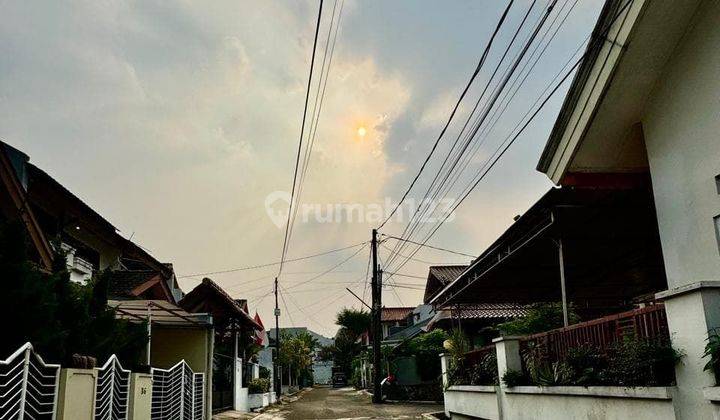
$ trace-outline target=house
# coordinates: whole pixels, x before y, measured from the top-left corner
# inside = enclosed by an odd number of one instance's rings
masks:
[[[213,317],[214,329],[214,343],[212,355],[213,364],[212,410],[216,412],[232,409],[243,411],[249,411],[248,402],[248,383],[251,378],[250,365],[248,361],[250,347],[255,344],[257,332],[264,329],[249,314],[246,300],[234,299],[216,283],[208,278],[204,278],[202,282],[185,295],[179,304],[184,310],[190,313],[206,313]]]
[[[382,345],[391,345],[396,346],[407,340],[409,340],[427,331],[427,326],[435,314],[434,308],[430,305],[422,304],[411,310],[406,316],[399,326],[389,327],[390,334],[384,337],[382,341]]]
[[[423,303],[428,304],[442,289],[460,276],[468,267],[468,265],[437,265],[429,267],[428,276],[426,283]]]
[[[460,310],[466,305],[489,304],[499,305],[477,309],[508,311],[506,315],[538,302],[563,302],[567,305],[571,304],[582,319],[591,319],[627,310],[645,296],[664,290],[667,285],[656,219],[649,182],[638,178],[633,183],[619,187],[572,187],[552,188],[520,217],[464,271],[431,298],[430,302],[438,308]]]
[[[654,298],[664,303],[651,309],[654,316],[666,317],[669,338],[674,348],[683,351],[682,361],[675,366],[676,387],[652,389],[662,392],[651,397],[648,389],[634,388],[606,387],[604,395],[593,389],[579,390],[573,395],[554,389],[512,390],[500,387],[491,394],[446,394],[446,409],[451,413],[472,415],[465,399],[470,397],[487,418],[512,418],[531,409],[536,418],[587,417],[590,412],[597,418],[704,419],[720,416],[720,390],[712,373],[703,369],[708,360],[703,355],[709,332],[720,326],[720,142],[717,137],[719,131],[720,57],[720,5],[717,1],[685,0],[666,2],[636,0],[627,2],[607,0],[595,27],[593,39],[576,73],[541,157],[537,168],[563,189],[597,189],[625,191],[644,184],[655,212],[647,211],[646,215],[656,223],[666,290],[655,293]],[[620,297],[627,291],[618,291],[634,281],[631,270],[624,277],[595,288],[599,294]],[[496,345],[499,367],[515,349],[509,340],[500,340]],[[436,300],[453,299],[450,285]],[[641,250],[640,243],[627,249]],[[484,288],[478,285],[474,293],[481,293]],[[490,277],[488,288],[496,283]],[[621,211],[615,220],[622,221]]]
[[[160,262],[139,246],[121,235],[118,229],[65,187],[40,168],[32,164],[27,155],[9,145],[0,142],[5,162],[4,168],[12,167],[14,173],[3,172],[8,179],[6,183],[23,202],[26,225],[33,226],[30,237],[42,251],[42,255],[49,253],[52,260],[52,246],[58,246],[65,253],[67,266],[72,281],[85,283],[99,270],[110,270],[110,297],[114,299],[158,299],[176,303],[182,296],[172,265]]]
[[[41,270],[50,271],[52,267],[53,252],[33,212],[27,199],[26,188],[26,179],[18,177],[23,172],[16,170],[27,160],[27,156],[21,152],[5,144],[0,141],[0,221],[19,221],[24,225],[30,240],[28,254],[31,259]]]
[[[41,270],[50,271],[56,253],[64,252],[66,266],[72,281],[82,284],[86,283],[97,273],[103,271],[108,277],[108,306],[115,309],[116,317],[147,325],[149,337],[142,364],[159,369],[170,369],[184,360],[193,372],[204,374],[205,418],[211,416],[213,348],[213,318],[206,313],[190,313],[176,305],[183,295],[177,283],[172,264],[160,262],[141,247],[121,235],[116,227],[42,169],[32,164],[26,154],[0,141],[0,195],[9,200],[0,202],[3,220],[21,220],[26,227],[32,246],[31,257]]]
[[[399,331],[407,326],[407,318],[415,308],[413,307],[383,307],[381,313],[381,318],[382,338],[384,339],[395,332]]]
[[[709,418],[718,411],[710,392],[704,393],[702,389],[715,386],[715,378],[702,368],[706,362],[702,357],[708,332],[720,326],[720,144],[717,137],[720,127],[719,111],[720,81],[717,70],[720,65],[720,3],[712,1],[685,1],[663,2],[637,1],[630,7],[626,18],[613,24],[613,44],[605,44],[583,62],[572,84],[537,168],[557,184],[594,186],[610,182],[618,184],[637,174],[650,176],[668,289],[656,296],[664,300],[672,344],[687,354],[676,370],[678,392],[674,400],[678,418]],[[610,12],[599,17],[598,26],[608,23]]]

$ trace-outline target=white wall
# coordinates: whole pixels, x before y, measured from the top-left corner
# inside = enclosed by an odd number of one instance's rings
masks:
[[[668,420],[677,419],[669,388],[573,387],[518,387],[512,388],[480,386],[452,386],[445,393],[445,411],[454,419],[461,419],[465,418],[549,420],[564,419],[583,419],[594,420],[599,419]]]
[[[720,171],[720,1],[706,0],[699,8],[688,31],[678,45],[650,97],[642,121],[652,178],[661,238],[669,286],[671,288],[706,280],[720,280],[720,256],[712,217],[720,215],[720,200],[714,178]]]

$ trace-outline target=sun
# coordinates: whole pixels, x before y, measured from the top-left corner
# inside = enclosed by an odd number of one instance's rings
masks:
[[[357,133],[361,138],[365,136],[367,132],[366,128],[362,126],[358,128]]]

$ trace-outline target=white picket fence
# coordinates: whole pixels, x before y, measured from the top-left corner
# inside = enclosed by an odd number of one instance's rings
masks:
[[[55,364],[46,364],[40,356],[35,353],[31,344],[27,342],[5,360],[0,360],[0,420],[15,419],[22,420],[26,418],[34,420],[47,419],[54,420],[56,416],[60,366]]]
[[[195,373],[183,360],[169,369],[151,368],[153,381],[151,419],[156,420],[204,420],[204,395],[205,389],[204,382],[205,378],[203,373]]]
[[[112,355],[102,367],[98,369],[98,376],[96,393],[95,420],[128,420],[128,413],[131,370],[124,370],[119,361],[115,355]]]

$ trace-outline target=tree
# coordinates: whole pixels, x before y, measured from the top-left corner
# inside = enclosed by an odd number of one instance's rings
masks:
[[[344,308],[337,314],[336,321],[336,325],[346,329],[349,333],[357,338],[365,332],[369,330],[371,323],[371,316],[369,312],[363,310],[359,310],[351,308]]]
[[[352,376],[352,363],[354,358],[362,352],[362,345],[357,342],[357,337],[344,327],[338,330],[335,337],[335,343],[333,347],[333,359],[335,366],[341,368],[348,378]]]
[[[290,334],[286,332],[281,332],[282,337],[280,343],[281,348],[280,355],[279,364],[289,370],[294,378],[306,378],[311,375],[311,367],[313,363],[313,357],[314,351],[317,346],[317,340],[305,330],[296,334]]]
[[[91,355],[103,363],[111,354],[116,354],[127,367],[135,367],[147,341],[146,327],[141,324],[133,324],[128,321],[117,319],[113,310],[107,306],[108,272],[99,272],[85,286],[72,282],[67,271],[65,255],[59,252],[54,256],[52,273],[43,273],[28,258],[28,249],[24,226],[18,223],[6,223],[0,226],[0,271],[4,278],[4,294],[10,304],[0,306],[0,316],[7,321],[0,350],[6,356],[26,342],[31,342],[37,350],[46,360],[68,364],[73,354]]]
[[[498,325],[498,329],[506,336],[524,336],[547,331],[558,328],[563,327],[564,323],[563,314],[563,304],[559,303],[543,303],[537,304],[531,308],[525,316]],[[569,305],[568,311],[569,325],[579,322],[579,317],[574,310],[573,306]]]

